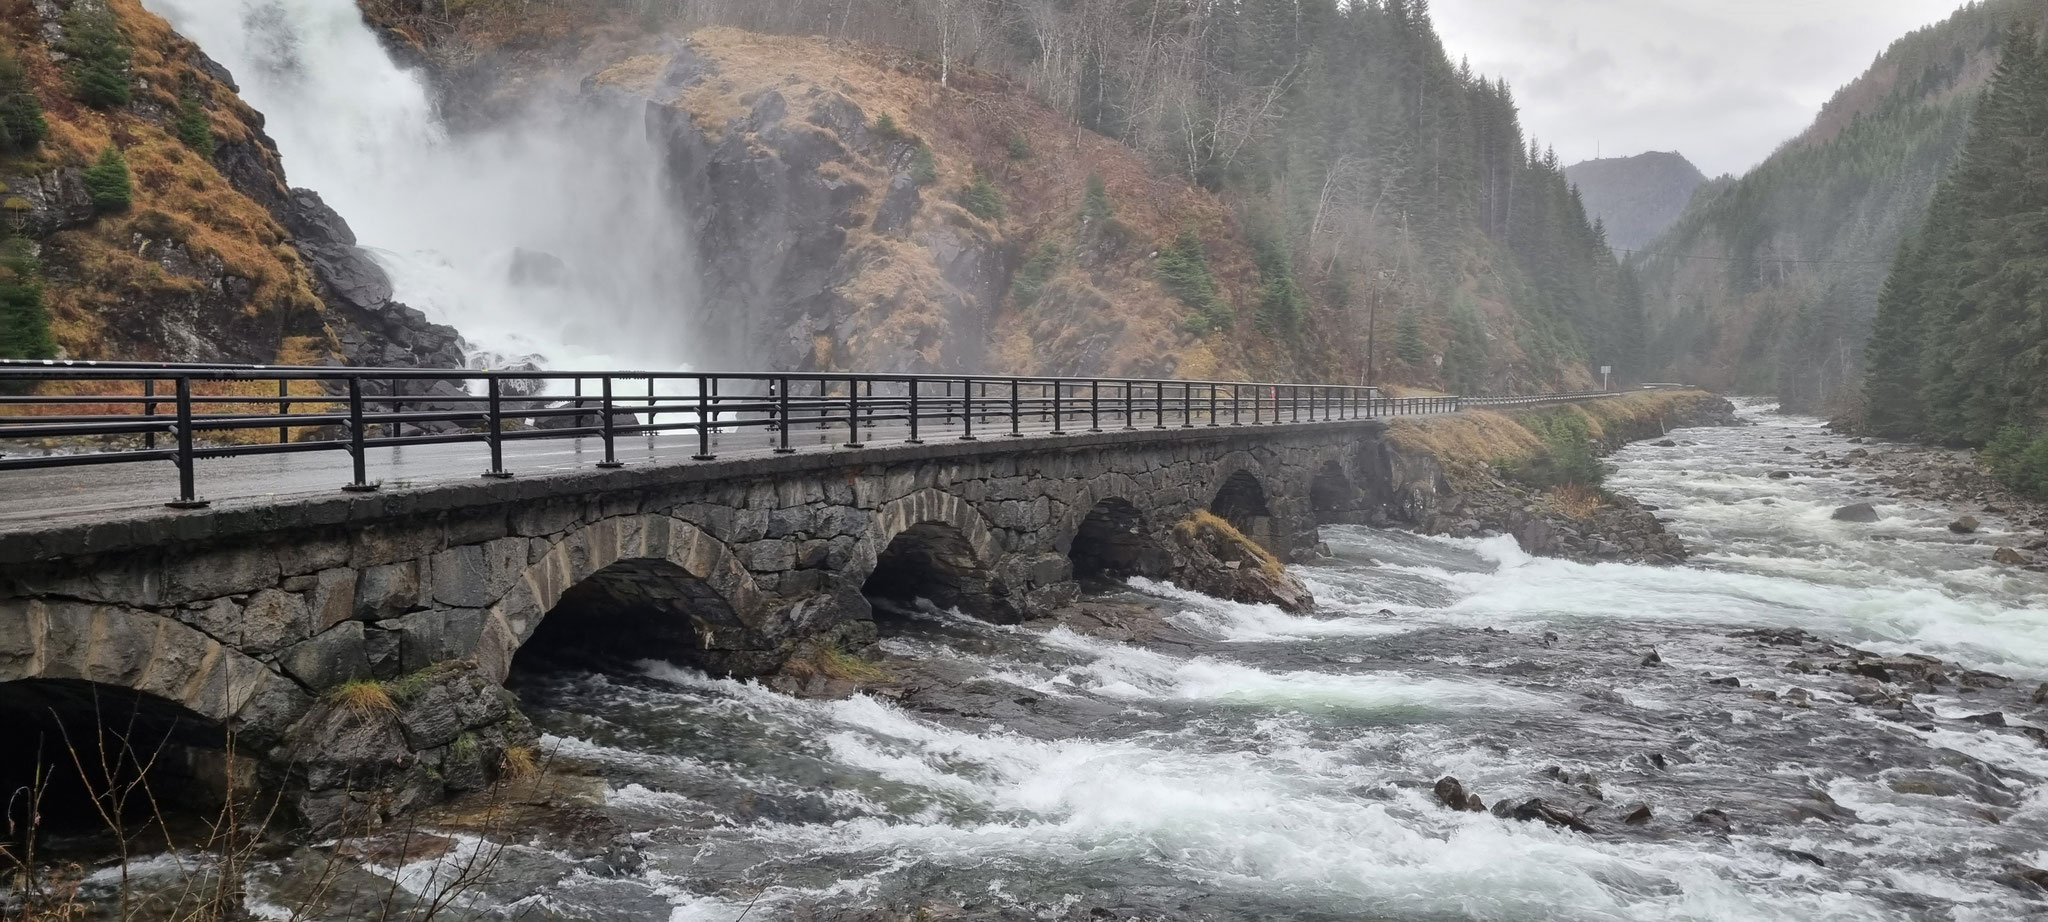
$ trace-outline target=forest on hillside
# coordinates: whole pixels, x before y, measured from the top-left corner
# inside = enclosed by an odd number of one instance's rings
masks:
[[[2006,29],[2016,22],[2040,20],[2039,0],[1988,0],[1969,5],[1946,21],[1903,37],[1825,107],[1813,126],[1741,179],[1702,188],[1684,217],[1635,263],[1644,283],[1653,363],[1675,377],[1724,389],[1777,396],[1788,409],[1833,414],[1853,413],[1864,371],[1863,351],[1893,250],[1923,212],[1937,182],[1953,163],[1968,133],[1970,107],[1995,64]]]
[[[1903,246],[1886,283],[1868,349],[1870,370],[1865,387],[1865,425],[1876,434],[1990,446],[1991,461],[2019,487],[2048,495],[2048,51],[2031,30],[2016,30],[2008,38],[1998,70],[1974,115],[1971,134],[1956,168],[1942,182],[1922,225]]]
[[[472,0],[457,7],[434,0],[362,0],[373,18],[434,41],[506,46],[570,40],[593,20],[649,30],[719,25],[908,47],[933,64],[942,83],[967,69],[1000,75],[1092,130],[1144,153],[1156,172],[1221,195],[1258,255],[1258,280],[1220,312],[1200,285],[1185,285],[1194,320],[1236,322],[1235,336],[1265,336],[1303,368],[1336,380],[1357,380],[1371,340],[1384,379],[1470,392],[1588,384],[1592,365],[1615,364],[1624,378],[1643,377],[1639,295],[1564,176],[1557,158],[1523,134],[1509,87],[1452,62],[1432,26],[1427,0],[1250,0],[1229,4],[1182,0],[851,0],[823,4],[792,0]],[[1161,240],[1162,253],[1186,257],[1178,241]]]

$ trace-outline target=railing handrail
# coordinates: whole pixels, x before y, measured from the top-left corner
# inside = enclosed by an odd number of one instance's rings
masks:
[[[0,471],[170,460],[178,471],[177,508],[197,508],[196,460],[337,450],[351,455],[353,477],[343,490],[375,491],[365,463],[370,451],[414,445],[485,444],[489,477],[507,477],[505,444],[547,439],[597,439],[603,446],[602,468],[619,467],[617,441],[629,437],[694,434],[692,461],[716,460],[719,435],[765,429],[776,454],[794,453],[793,429],[841,429],[844,449],[866,448],[880,425],[907,424],[909,445],[946,432],[965,442],[991,436],[1064,435],[1080,431],[1183,429],[1327,423],[1609,396],[1605,394],[1386,397],[1377,386],[1139,378],[903,373],[518,370],[0,359],[0,440],[98,439],[99,451],[0,455]],[[64,382],[127,383],[122,393],[34,393],[38,386]],[[259,393],[198,393],[195,384],[260,382]],[[515,384],[567,385],[571,394],[527,393]],[[208,434],[275,433],[258,441],[208,439]],[[421,382],[462,384],[415,391],[400,387]]]

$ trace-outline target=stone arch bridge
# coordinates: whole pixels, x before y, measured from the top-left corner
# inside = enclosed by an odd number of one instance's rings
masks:
[[[873,615],[873,599],[921,597],[999,622],[1047,613],[1077,597],[1077,575],[1155,573],[1164,566],[1159,537],[1190,514],[1207,509],[1285,559],[1313,552],[1317,524],[1374,521],[1402,499],[1383,421],[1360,419],[1251,427],[1200,427],[906,444],[461,483],[17,529],[0,538],[0,688],[33,688],[35,708],[126,702],[170,746],[203,751],[209,734],[232,731],[248,764],[315,826],[331,826],[359,807],[387,813],[481,783],[530,733],[502,684],[521,658],[607,651],[666,657],[741,677],[767,674],[806,642],[858,633]],[[398,720],[372,723],[335,706],[336,690],[374,679],[397,699]]]

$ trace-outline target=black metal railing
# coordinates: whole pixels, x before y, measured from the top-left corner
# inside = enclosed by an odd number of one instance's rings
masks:
[[[620,440],[645,437],[650,448],[676,448],[692,461],[713,461],[724,451],[797,452],[800,443],[861,449],[877,438],[916,445],[937,437],[964,440],[1105,431],[1314,423],[1453,412],[1468,406],[1501,406],[1583,399],[1594,395],[1482,398],[1446,396],[1390,398],[1371,387],[1212,381],[952,375],[524,371],[0,361],[0,471],[167,461],[178,470],[177,508],[205,506],[197,490],[197,460],[336,451],[351,457],[352,478],[342,490],[374,491],[366,460],[375,450],[472,443],[484,447],[485,477],[508,477],[506,446],[536,440],[597,440],[604,467],[618,467]]]

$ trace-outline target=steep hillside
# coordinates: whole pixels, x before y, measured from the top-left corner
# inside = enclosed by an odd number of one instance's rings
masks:
[[[1012,6],[853,0],[822,18],[793,0],[734,5],[479,0],[454,8],[418,0],[361,0],[401,58],[426,61],[456,127],[482,127],[564,76],[591,98],[629,96],[662,112],[680,188],[696,220],[708,307],[731,350],[785,367],[1252,376],[1352,382],[1365,376],[1369,341],[1383,381],[1474,391],[1586,385],[1596,364],[1641,368],[1633,291],[1563,178],[1561,165],[1521,134],[1506,87],[1451,65],[1421,4],[1258,1],[1200,15],[1177,8],[1142,17],[1112,3],[1045,5],[1032,20]]]
[[[390,299],[380,271],[355,250],[346,226],[312,194],[289,189],[274,147],[261,131],[262,118],[239,100],[231,77],[134,0],[9,3],[0,26],[9,131],[0,149],[0,186],[8,219],[0,356],[108,358],[185,361],[461,363],[457,337]]]
[[[1654,239],[1678,220],[1695,192],[1707,179],[1691,162],[1677,152],[1649,152],[1631,157],[1597,159],[1576,164],[1566,169],[1565,176],[1580,191],[1587,213],[1602,224],[1609,244],[1618,250],[1635,251]]]
[[[1815,124],[1738,182],[1698,193],[1683,218],[1640,258],[1654,359],[1670,376],[1716,388],[1775,395],[1793,409],[1834,412],[1851,409],[1862,377],[1862,350],[1889,262],[1902,237],[1918,222],[1939,179],[1953,163],[1967,132],[1971,105],[1995,65],[2005,30],[2017,22],[2041,20],[2039,0],[1989,0],[1966,7],[1944,22],[1904,37],[1825,107]]]

